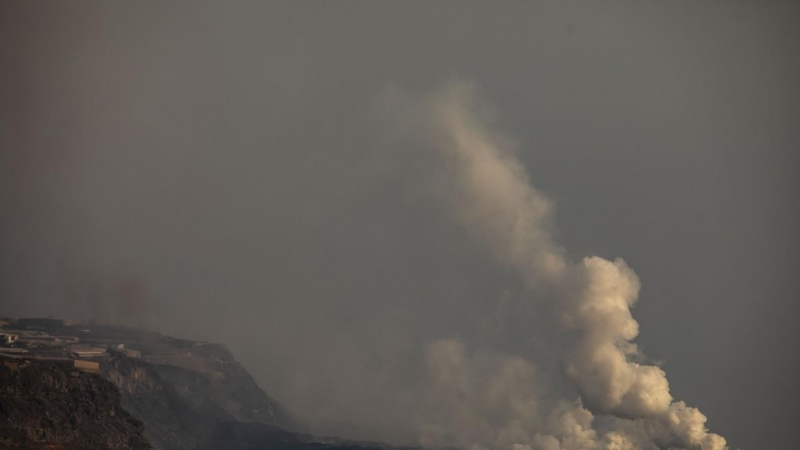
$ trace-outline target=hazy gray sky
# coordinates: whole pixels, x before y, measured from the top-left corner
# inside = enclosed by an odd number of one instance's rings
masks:
[[[225,342],[268,392],[302,415],[390,429],[405,422],[403,405],[409,401],[425,343],[457,336],[471,347],[497,339],[507,351],[525,345],[524,327],[501,324],[499,310],[524,295],[524,283],[450,213],[437,192],[438,164],[418,145],[396,139],[406,132],[380,100],[396,90],[424,97],[459,79],[475,84],[482,105],[491,110],[491,129],[516,142],[516,153],[532,184],[554,202],[554,238],[572,261],[588,255],[626,259],[643,285],[633,314],[641,327],[637,342],[652,359],[663,361],[673,396],[704,412],[709,429],[726,437],[732,449],[792,449],[798,440],[800,273],[798,164],[800,157],[800,7],[790,2],[577,3],[365,2],[196,3],[192,2],[82,3],[1,2],[0,19],[0,314],[87,317],[151,326],[169,333]]]

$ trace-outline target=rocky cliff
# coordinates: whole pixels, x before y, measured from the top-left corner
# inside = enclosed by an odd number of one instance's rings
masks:
[[[145,434],[156,450],[186,450],[198,448],[206,442],[215,428],[221,423],[243,421],[260,423],[295,430],[300,426],[284,407],[265,393],[225,347],[218,345],[168,338],[138,343],[145,356],[141,360],[116,353],[100,362],[103,376],[116,385],[122,395],[122,406],[145,424]]]
[[[380,443],[363,443],[302,433],[302,426],[281,404],[266,394],[223,345],[172,338],[152,332],[95,324],[72,325],[53,319],[42,322],[33,322],[34,330],[21,323],[4,327],[3,331],[19,333],[24,348],[0,349],[0,398],[0,450],[44,449],[175,450],[313,449],[328,450],[391,448]],[[87,373],[75,368],[75,355],[90,355],[77,362]]]
[[[142,450],[152,448],[144,436],[143,424],[131,416],[121,405],[120,393],[112,383],[95,374],[79,372],[65,364],[46,362],[19,363],[5,360],[0,366],[0,449],[109,450]]]

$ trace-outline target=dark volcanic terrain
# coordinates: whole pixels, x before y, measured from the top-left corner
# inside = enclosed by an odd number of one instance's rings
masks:
[[[0,449],[31,449],[142,450],[152,448],[144,434],[144,426],[121,407],[120,394],[112,383],[96,375],[80,372],[61,364],[37,361],[20,364],[14,361],[5,361],[0,368]]]
[[[226,348],[218,344],[171,338],[152,332],[113,326],[83,323],[74,324],[56,319],[6,319],[0,321],[0,449],[110,449],[207,450],[354,448],[389,448],[386,444],[357,442],[305,434],[302,426],[285,407],[266,394]]]

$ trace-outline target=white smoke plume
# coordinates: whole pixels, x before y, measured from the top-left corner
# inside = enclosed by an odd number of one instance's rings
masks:
[[[430,372],[430,386],[421,408],[420,428],[425,445],[456,444],[476,449],[493,448],[520,450],[662,449],[727,450],[726,439],[705,430],[706,417],[683,402],[673,401],[663,369],[648,364],[633,342],[640,330],[630,311],[637,299],[640,284],[636,275],[621,258],[611,261],[595,256],[572,262],[554,240],[551,225],[554,204],[531,185],[528,175],[515,155],[515,143],[491,129],[491,114],[477,103],[473,84],[456,81],[431,94],[419,96],[390,89],[381,99],[399,139],[425,150],[434,161],[434,182],[457,220],[502,263],[517,272],[526,289],[528,300],[554,327],[531,327],[531,335],[541,334],[557,348],[560,370],[542,370],[534,354],[510,354],[502,349],[471,349],[458,338],[444,338],[430,345],[425,358]]]

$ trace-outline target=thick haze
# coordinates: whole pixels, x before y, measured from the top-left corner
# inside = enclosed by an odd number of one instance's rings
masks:
[[[226,343],[266,390],[319,428],[377,438],[499,447],[517,443],[550,450],[556,438],[563,449],[639,445],[719,448],[720,440],[702,430],[702,410],[710,430],[742,450],[795,448],[800,404],[799,288],[800,38],[800,8],[790,2],[720,2],[697,4],[470,4],[462,2],[236,3],[0,3],[0,314],[95,318]]]

